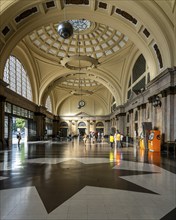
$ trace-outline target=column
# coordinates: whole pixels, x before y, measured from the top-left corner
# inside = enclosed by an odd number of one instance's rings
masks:
[[[68,127],[68,135],[71,134],[72,134],[72,120],[69,120]]]
[[[45,119],[46,115],[45,114],[46,108],[43,106],[37,106],[37,107],[36,111],[34,115],[35,115],[36,127],[37,139],[40,140],[44,140],[45,132]]]
[[[173,142],[175,140],[174,137],[175,136],[174,131],[174,105],[173,107],[174,103],[175,89],[172,87],[170,87],[167,91],[167,112],[166,119],[167,117],[166,125],[167,129],[166,130],[166,135],[167,141],[169,141]]]
[[[75,135],[78,135],[78,120],[75,120]]]
[[[125,119],[126,113],[119,113],[118,116],[118,126],[117,130],[118,130],[122,133],[124,134],[125,132]]]
[[[3,149],[5,149],[6,143],[5,145],[4,132],[4,128],[5,112],[5,103],[6,97],[0,95],[0,124],[1,128],[0,137],[0,147],[1,151]]]
[[[110,131],[110,120],[105,120],[104,133],[104,135],[109,135]]]
[[[134,135],[134,123],[133,114],[133,110],[132,108],[129,112],[130,121],[129,125],[130,129],[129,128],[130,131],[130,135],[129,133],[130,137],[133,137]]]
[[[90,120],[87,120],[87,126],[86,131],[87,129],[87,136],[90,132]]]
[[[0,149],[4,149],[5,147],[4,132],[4,128],[5,112],[5,103],[6,99],[5,94],[5,90],[8,85],[7,83],[0,79],[0,125],[1,129],[0,136]]]
[[[56,137],[58,133],[59,129],[59,116],[54,116],[53,123],[53,135]]]

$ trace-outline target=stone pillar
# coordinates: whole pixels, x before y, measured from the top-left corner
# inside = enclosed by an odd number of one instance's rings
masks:
[[[68,127],[68,135],[71,134],[72,134],[72,120],[69,120]]]
[[[9,147],[12,146],[12,117],[10,114],[8,117],[8,145]]]
[[[129,128],[130,132],[129,130],[130,134],[129,133],[130,137],[133,137],[134,135],[134,124],[135,126],[133,114],[133,110],[132,108],[129,112],[130,121],[129,126],[130,130]]]
[[[93,120],[93,130],[95,133],[96,129],[96,120]]]
[[[90,120],[87,120],[87,126],[86,131],[87,129],[87,134],[91,133],[90,132]]]
[[[35,115],[36,127],[37,139],[40,140],[44,140],[45,132],[45,119],[46,115],[45,114],[46,108],[43,106],[37,106],[37,107],[36,111],[34,115]]]
[[[109,135],[110,133],[110,120],[105,120],[104,133],[104,135]]]
[[[78,120],[75,120],[75,135],[78,135]]]
[[[142,122],[146,122],[146,104],[141,104],[143,105],[138,106],[138,133],[139,131],[138,135],[140,135],[142,132],[143,131],[142,126]]]
[[[4,132],[4,128],[5,112],[5,103],[6,97],[0,95],[0,130],[1,128],[0,137],[0,148],[1,150],[5,148],[6,144],[5,145]]]
[[[117,127],[117,131],[118,130],[122,133],[124,134],[125,132],[125,119],[126,113],[118,113],[120,114],[116,115],[117,125],[118,123]]]
[[[176,108],[174,104],[175,100],[175,95],[176,91],[175,91],[176,89],[173,87],[171,87],[167,89],[167,111],[165,112],[166,116],[165,114],[166,120],[166,141],[172,141],[172,143],[175,139],[175,132],[176,132],[174,128],[175,128],[174,125],[175,127],[174,123],[175,119],[174,110],[175,112],[174,108]]]
[[[59,116],[54,116],[53,123],[53,135],[56,136],[57,136],[57,135],[59,131]]]
[[[6,99],[5,94],[5,88],[6,88],[8,84],[2,80],[0,78],[0,149],[4,149],[5,147],[4,132],[4,127],[5,111],[5,103]]]

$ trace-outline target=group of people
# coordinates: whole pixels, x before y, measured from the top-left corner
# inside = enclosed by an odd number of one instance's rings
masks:
[[[89,140],[91,144],[92,143],[98,143],[103,142],[104,138],[104,134],[99,132],[90,132],[87,136],[86,132],[83,136],[83,140],[85,145],[88,140]]]
[[[118,131],[113,135],[114,134],[110,134],[109,139],[111,148],[113,148],[114,143],[116,144],[114,145],[118,148],[124,147],[123,146],[122,142],[123,140],[123,134],[122,134]]]

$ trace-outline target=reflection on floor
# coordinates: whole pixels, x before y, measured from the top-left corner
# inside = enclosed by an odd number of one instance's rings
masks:
[[[42,219],[88,219],[143,219],[147,220],[168,219],[175,219],[176,215],[176,161],[173,154],[170,158],[163,153],[150,152],[143,150],[139,150],[136,146],[130,147],[125,146],[119,149],[115,148],[111,149],[109,143],[87,144],[85,147],[82,141],[75,140],[71,142],[33,142],[21,144],[21,146],[13,145],[11,150],[0,152],[0,219],[4,220],[17,219],[25,220]]]

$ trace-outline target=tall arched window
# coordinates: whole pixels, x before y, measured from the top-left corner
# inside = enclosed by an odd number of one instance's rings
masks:
[[[145,58],[143,58],[145,57],[141,54],[136,61],[133,67],[131,76],[128,84],[127,99],[130,99],[133,95],[134,92],[137,95],[143,91],[144,91],[147,83],[149,83],[150,79],[150,73],[149,73]]]
[[[46,98],[46,102],[45,106],[49,112],[53,112],[52,111],[51,99],[49,95],[47,99]]]
[[[10,56],[7,61],[5,67],[4,71],[4,75],[3,80],[9,84],[8,87],[10,89],[28,99],[32,101],[32,91],[30,81],[26,71],[25,70],[22,64],[16,57],[12,56]]]

